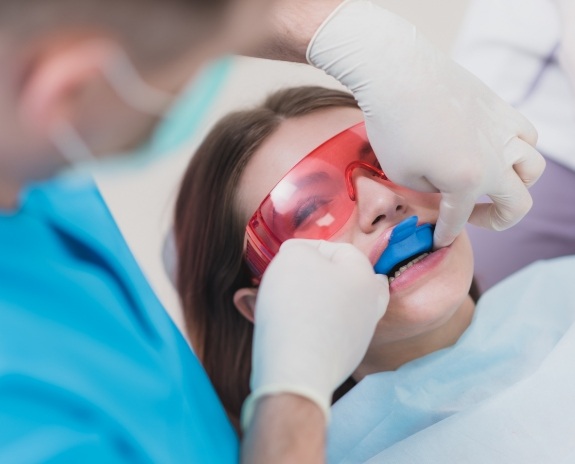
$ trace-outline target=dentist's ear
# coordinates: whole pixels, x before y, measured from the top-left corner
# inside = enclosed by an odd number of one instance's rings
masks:
[[[18,108],[20,117],[26,126],[31,128],[39,135],[48,136],[53,129],[63,121],[69,121],[75,117],[76,105],[85,90],[89,89],[95,81],[103,79],[102,70],[110,62],[116,49],[114,44],[109,38],[96,38],[92,37],[56,46],[45,51],[40,51],[30,59],[29,68],[20,85]]]
[[[233,300],[234,304],[239,312],[248,320],[253,324],[255,317],[255,309],[257,294],[258,292],[256,288],[243,288],[236,291],[234,295]]]

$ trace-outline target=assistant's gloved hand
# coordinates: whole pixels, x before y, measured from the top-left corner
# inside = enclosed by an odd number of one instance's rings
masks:
[[[498,230],[508,228],[520,220],[530,209],[532,201],[527,189],[540,177],[545,165],[543,157],[533,148],[537,139],[536,131],[528,121],[486,87],[482,82],[445,55],[418,33],[413,25],[369,1],[361,0],[343,3],[320,27],[308,47],[308,61],[337,79],[352,91],[364,113],[369,138],[386,175],[395,182],[417,190],[442,192],[440,215],[435,229],[434,246],[447,246],[453,241],[468,220],[477,225]],[[495,203],[476,205],[478,197],[488,194]]]
[[[244,430],[251,420],[257,399],[267,394],[292,393],[306,397],[318,404],[328,417],[332,393],[353,372],[365,355],[377,323],[385,313],[389,299],[387,277],[375,274],[367,257],[350,244],[294,239],[284,243],[264,274],[257,296],[255,316],[251,384],[252,392],[244,404],[242,412],[242,426]]]

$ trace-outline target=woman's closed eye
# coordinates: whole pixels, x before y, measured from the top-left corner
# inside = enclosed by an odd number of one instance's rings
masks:
[[[330,204],[334,199],[330,197],[324,197],[314,196],[308,198],[300,204],[298,206],[292,217],[292,224],[294,229],[298,229],[307,225],[310,221],[314,221],[324,216],[327,211],[326,206]]]

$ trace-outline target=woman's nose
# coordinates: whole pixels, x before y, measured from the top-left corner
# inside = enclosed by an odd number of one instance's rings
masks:
[[[388,227],[401,221],[408,213],[408,208],[405,198],[395,192],[389,185],[389,181],[383,181],[368,174],[358,174],[354,180],[360,228],[364,233],[370,233],[383,227]]]

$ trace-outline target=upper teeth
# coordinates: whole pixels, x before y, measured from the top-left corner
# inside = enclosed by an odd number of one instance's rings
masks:
[[[399,268],[392,277],[389,277],[389,281],[390,283],[398,277],[406,270],[429,255],[429,253],[422,253],[424,254],[420,255],[411,261],[404,265]]]

